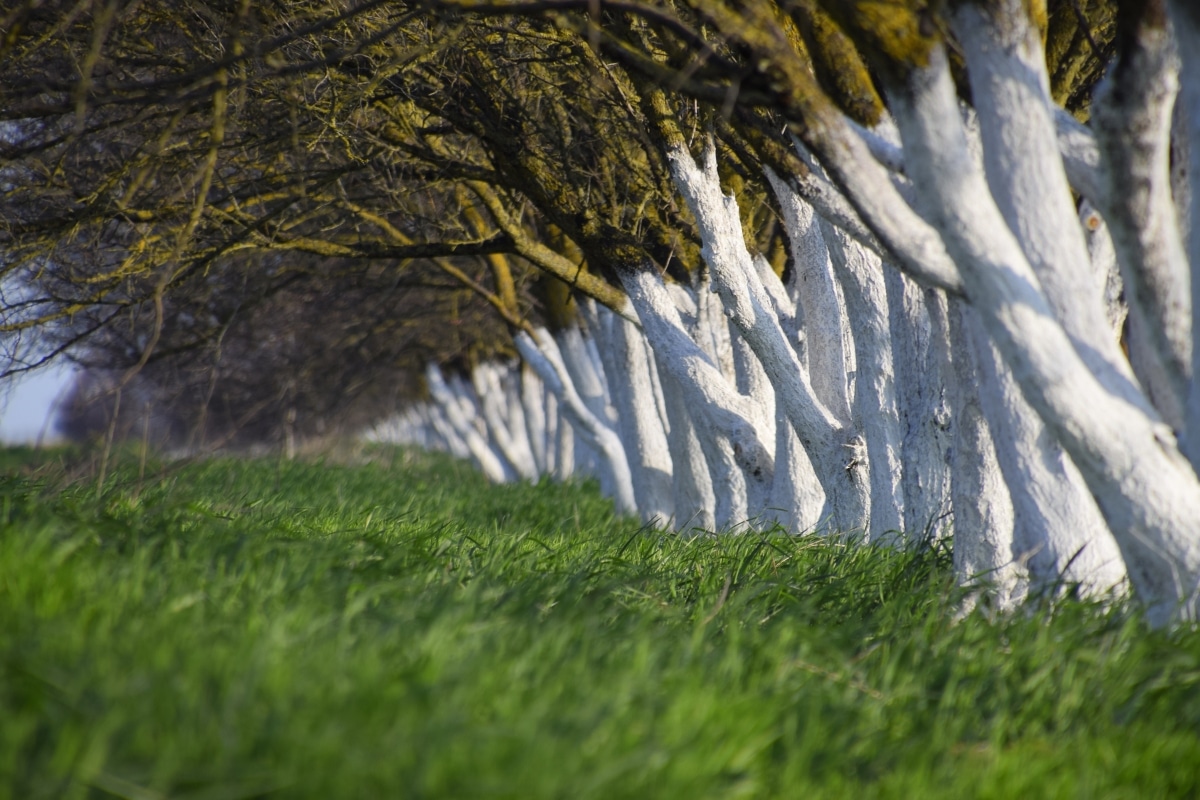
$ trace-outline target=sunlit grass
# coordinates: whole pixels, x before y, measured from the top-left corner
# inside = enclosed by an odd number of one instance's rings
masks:
[[[1152,633],[1131,612],[1074,602],[996,623],[976,615],[956,623],[957,596],[945,553],[929,549],[905,552],[774,535],[681,539],[617,519],[593,488],[555,485],[494,487],[460,464],[381,451],[382,461],[363,465],[215,460],[172,469],[160,480],[139,483],[137,461],[120,463],[101,495],[85,480],[64,485],[60,467],[20,467],[32,454],[5,454],[0,488],[0,792],[12,797],[564,797],[1190,797],[1200,793],[1200,642],[1192,632]]]

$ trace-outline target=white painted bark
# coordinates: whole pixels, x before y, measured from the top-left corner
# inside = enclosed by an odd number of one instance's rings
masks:
[[[707,465],[707,473],[714,499],[714,531],[733,532],[745,529],[764,496],[763,477],[745,474],[737,459],[733,444],[717,430],[703,424],[694,424],[692,429],[696,436],[696,441]],[[718,369],[720,379],[736,393],[737,369],[735,363],[732,333],[718,297],[711,291],[707,267],[700,269],[694,293],[683,290],[674,293],[673,298],[677,307],[682,303],[690,315],[686,333]],[[756,431],[765,417],[756,401],[744,396],[742,408]],[[759,430],[759,436],[764,445],[768,440],[765,430]]]
[[[470,455],[482,472],[493,482],[504,483],[511,479],[512,475],[506,466],[492,449],[486,438],[474,424],[473,415],[469,415],[463,406],[462,400],[445,380],[439,367],[431,362],[426,369],[426,379],[430,395],[440,408],[449,427],[462,440]]]
[[[792,426],[777,404],[776,420],[775,471],[768,507],[764,517],[765,521],[775,521],[786,530],[797,534],[820,529],[824,521],[822,517],[826,504],[826,497],[811,462]]]
[[[1128,306],[1124,299],[1124,288],[1116,258],[1115,249],[1106,224],[1089,200],[1084,199],[1080,205],[1080,223],[1084,232],[1092,268],[1092,278],[1102,297],[1108,327],[1114,341],[1121,341],[1128,313]]]
[[[937,231],[908,204],[893,184],[888,169],[873,158],[868,147],[844,118],[823,121],[839,129],[826,131],[825,147],[820,154],[822,165],[845,193],[858,215],[871,231],[880,247],[880,254],[889,256],[902,266],[908,274],[924,286],[943,289],[954,294],[962,292],[962,280]]]
[[[981,404],[979,373],[971,329],[981,325],[975,312],[960,300],[949,300],[947,312],[950,351],[940,351],[944,374],[949,375],[948,394],[953,416],[954,441],[950,487],[953,516],[953,557],[955,573],[961,585],[980,588],[968,597],[968,607],[972,607],[983,597],[999,611],[1008,611],[1024,599],[1027,589],[1027,573],[1013,558],[1014,515],[1009,493],[996,457],[991,430]]]
[[[1102,515],[1077,469],[1023,396],[1019,385],[980,325],[971,328],[982,397],[981,404],[993,435],[994,450],[1011,497],[1014,519],[1011,557],[1026,570],[1033,591],[1053,591],[1064,582],[1079,585],[1088,595],[1103,595],[1124,581],[1123,562]]]
[[[564,481],[572,478],[575,474],[575,430],[567,415],[563,405],[548,385],[547,389],[547,409],[553,409],[553,415],[555,431],[554,450],[555,465],[553,474],[557,480]]]
[[[1130,353],[1133,366],[1152,403],[1175,430],[1183,430],[1187,393],[1191,375],[1192,321],[1190,275],[1171,190],[1169,166],[1171,117],[1178,89],[1178,60],[1168,29],[1142,24],[1128,34],[1136,44],[1123,53],[1096,92],[1091,119],[1101,154],[1100,178],[1106,204],[1100,207],[1112,237],[1130,311]]]
[[[635,327],[634,331],[638,345],[642,349],[644,358],[648,366],[656,411],[661,428],[669,435],[670,429],[670,420],[665,396],[658,368],[654,360],[654,355],[651,347],[640,327]]]
[[[1144,403],[1123,354],[1111,338],[1102,303],[1091,275],[1091,264],[1058,147],[1052,102],[1040,33],[1029,18],[1023,0],[1000,0],[985,7],[968,3],[960,6],[953,17],[954,30],[963,43],[983,148],[984,167],[991,195],[1037,276],[1048,303],[1085,363],[1107,388],[1132,403]]]
[[[673,470],[672,503],[675,514],[673,522],[675,529],[683,533],[711,532],[716,530],[716,498],[708,466],[692,417],[685,392],[662,364],[658,356],[655,360],[670,421],[668,441]]]
[[[576,392],[591,414],[604,423],[609,425],[608,405],[602,372],[594,360],[580,329],[572,326],[559,331],[554,336],[557,347]],[[591,437],[586,435],[574,442],[575,472],[593,476],[599,480],[602,493],[610,497],[615,489],[612,476],[605,467],[603,455],[597,450]]]
[[[716,523],[719,528],[747,521],[749,508],[746,493],[764,503],[773,478],[773,456],[762,431],[754,425],[760,416],[755,401],[737,393],[708,356],[684,329],[674,302],[655,271],[626,269],[619,276],[641,322],[643,330],[655,353],[661,376],[669,375],[684,400],[707,460],[716,501]],[[676,427],[676,415],[671,414],[672,431]],[[669,392],[664,379],[664,393]]]
[[[867,530],[870,495],[867,479],[856,456],[847,458],[859,434],[848,426],[849,420],[838,420],[818,401],[777,317],[771,311],[771,300],[759,279],[744,242],[735,201],[723,195],[716,170],[715,151],[710,147],[706,151],[704,168],[700,168],[684,148],[673,148],[667,153],[675,183],[687,201],[701,233],[703,253],[715,289],[729,317],[759,359],[777,393],[777,399],[812,460],[830,504],[834,525],[847,533]]]
[[[714,530],[729,532],[745,527],[751,515],[750,484],[736,461],[731,443],[718,431],[710,430],[706,425],[693,425],[697,441],[706,461],[714,498]],[[720,378],[736,393],[737,372],[730,326],[722,311],[719,299],[708,288],[707,269],[701,272],[701,283],[696,292],[696,317],[687,332],[719,370]],[[742,395],[744,412],[764,444],[769,441],[764,430],[759,430],[764,415],[753,399]],[[756,487],[753,491],[756,500],[763,494]]]
[[[737,454],[728,438],[708,431],[696,426],[701,449],[708,465],[715,498],[715,530],[719,532],[734,533],[746,531],[759,515],[768,488],[761,476],[751,482],[738,462]],[[767,480],[773,478],[773,472],[766,475]],[[754,511],[751,511],[751,502],[755,502]]]
[[[363,438],[367,441],[399,444],[413,446],[426,450],[449,452],[449,445],[434,429],[430,416],[430,410],[434,407],[428,403],[417,403],[406,408],[393,416],[375,423],[363,433]],[[461,458],[469,458],[469,454],[463,449]]]
[[[846,232],[873,251],[881,254],[886,252],[886,247],[863,221],[858,212],[848,201],[845,195],[821,171],[810,171],[801,176],[788,176],[786,182],[791,190],[825,219]],[[771,172],[769,168],[765,168],[766,172]],[[798,149],[803,146],[797,143]]]
[[[864,143],[875,160],[890,171],[899,174],[904,174],[904,159],[902,146],[894,137],[898,134],[890,124],[881,128],[868,128],[850,120],[850,126]]]
[[[537,341],[522,330],[513,339],[522,357],[535,371],[560,402],[563,412],[580,435],[603,456],[607,469],[613,480],[613,496],[618,513],[634,514],[637,510],[628,460],[618,435],[583,402],[574,385],[572,376],[553,337],[545,329],[537,329]]]
[[[552,416],[547,405],[546,389],[534,371],[521,361],[519,368],[520,397],[527,434],[536,471],[539,476],[549,474],[553,468],[551,450],[553,440],[547,422]]]
[[[776,412],[775,391],[762,365],[743,336],[734,331],[731,336],[737,391],[742,395],[753,400],[750,405],[751,411],[755,414],[754,425],[762,434],[765,441],[775,441]]]
[[[696,299],[698,290],[693,287],[683,285],[679,283],[663,284],[681,320],[686,329],[694,326],[697,320],[698,308]]]
[[[762,254],[756,254],[753,258],[753,264],[758,277],[771,301],[771,307],[784,330],[785,336],[794,349],[798,344],[797,336],[800,329],[800,321],[797,315],[797,305],[795,300],[790,297],[787,288],[776,274],[767,259]]]
[[[725,380],[736,386],[737,373],[735,367],[730,325],[720,300],[712,288],[707,268],[701,268],[696,293],[697,312],[696,323],[691,329],[691,334],[718,368]]]
[[[1139,401],[1128,365],[1111,336],[1059,152],[1041,39],[1020,0],[1001,0],[986,7],[964,4],[953,14],[953,27],[963,43],[982,140],[984,168],[992,197],[1036,275],[1048,304],[1087,366],[1110,390]],[[1012,375],[997,359],[989,341],[977,343],[986,388],[984,406],[998,433],[998,456],[1012,496],[1016,517],[1015,556],[1027,560],[1035,587],[1051,586],[1060,580],[1078,583],[1093,593],[1104,593],[1123,581],[1124,571],[1118,550],[1082,478],[1023,397]]]
[[[856,356],[856,374],[853,417],[865,443],[867,458],[866,470],[871,490],[869,536],[870,541],[896,540],[904,535],[901,447],[902,438],[895,395],[892,341],[882,261],[840,231],[826,224],[821,227],[836,275],[842,288],[847,320]]]
[[[1140,595],[1153,622],[1164,623],[1174,615],[1193,620],[1200,610],[1200,482],[1178,450],[1172,432],[1140,407],[1110,393],[1088,369],[1055,317],[1016,238],[1012,235],[969,156],[944,51],[936,46],[926,67],[914,69],[902,90],[891,92],[891,106],[903,135],[907,167],[953,259],[961,269],[968,297],[1028,400],[1080,470],[1117,539],[1136,592]]]
[[[1058,148],[1069,183],[1077,192],[1097,207],[1102,207],[1105,201],[1099,173],[1100,154],[1095,138],[1089,129],[1077,120],[1066,109],[1054,108],[1054,120]]]
[[[505,482],[515,481],[520,477],[515,466],[499,444],[496,431],[490,423],[482,408],[482,399],[477,395],[469,381],[460,375],[451,375],[446,384],[455,398],[464,418],[484,437],[488,447],[502,466],[505,474]]]
[[[950,497],[949,452],[952,447],[951,414],[946,387],[953,378],[947,376],[950,346],[945,295],[938,290],[923,289],[888,264],[884,272],[893,355],[897,412],[900,426],[902,471],[900,475],[904,501],[904,531],[912,539],[922,540],[939,534],[949,513]]]
[[[618,389],[613,382],[619,378],[620,367],[614,351],[615,347],[612,337],[612,327],[610,323],[611,312],[601,313],[601,307],[590,298],[585,298],[578,303],[583,327],[587,334],[584,339],[587,351],[594,363],[596,372],[601,376],[604,387],[605,411],[604,419],[620,434],[620,410],[617,404]]]
[[[657,409],[651,375],[655,368],[648,358],[639,330],[634,324],[603,309],[600,313],[600,324],[609,330],[607,342],[614,368],[610,375],[609,385],[617,414],[617,426],[629,460],[637,506],[643,521],[658,526],[665,525],[674,515],[672,461],[667,436]]]
[[[1180,203],[1180,212],[1186,211],[1187,254],[1190,265],[1190,282],[1193,316],[1191,328],[1192,340],[1192,379],[1186,403],[1184,449],[1195,469],[1200,473],[1200,318],[1200,206],[1200,8],[1190,0],[1170,0],[1168,4],[1182,65],[1180,90],[1178,99],[1180,122],[1177,128],[1181,140],[1187,141],[1179,147],[1187,153],[1187,174],[1178,178],[1180,183],[1186,181],[1188,188],[1176,194],[1187,198],[1186,203]]]
[[[673,498],[676,513],[675,528],[686,533],[712,532],[716,530],[716,496],[713,479],[686,396],[687,392],[671,373],[643,331],[663,392],[666,411],[669,419],[668,438],[674,472]],[[682,325],[694,342],[709,342],[700,330],[697,291],[677,283],[663,284]]]
[[[1180,91],[1177,96],[1172,116],[1170,155],[1170,184],[1181,236],[1185,244],[1190,241],[1192,205],[1193,196],[1191,178],[1192,149],[1189,134],[1189,115],[1195,113],[1192,109],[1198,99],[1196,95],[1200,89],[1187,87],[1182,79]],[[1200,68],[1200,58],[1194,58],[1190,55],[1181,57],[1181,63],[1187,63],[1191,69]]]
[[[529,436],[529,431],[521,395],[521,361],[515,358],[505,365],[497,365],[502,389],[505,396],[504,408],[509,434],[514,444],[515,452],[524,463],[522,476],[534,483],[538,480],[540,473],[533,455],[533,443]]]
[[[595,336],[584,337],[585,348],[594,371],[603,389],[604,406],[602,418],[611,425],[615,423],[616,417],[616,411],[613,402],[604,360],[600,353]],[[596,318],[598,306],[592,298],[586,298],[583,305],[587,310],[587,318]]]
[[[784,227],[788,237],[793,269],[788,288],[790,298],[802,311],[804,322],[804,342],[808,357],[808,372],[814,395],[837,419],[851,419],[846,353],[850,348],[843,339],[844,303],[838,291],[831,261],[819,220],[814,211],[790,186],[768,169],[766,173],[781,209]]]
[[[503,368],[496,364],[483,363],[476,366],[472,372],[471,379],[483,418],[496,448],[520,478],[536,482],[538,474],[526,430],[522,407],[511,389]]]
[[[447,449],[453,456],[466,460],[471,460],[471,452],[465,442],[449,422],[443,409],[439,406],[434,406],[429,419],[438,436],[446,443]]]

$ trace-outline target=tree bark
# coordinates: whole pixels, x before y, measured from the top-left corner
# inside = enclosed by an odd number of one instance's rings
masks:
[[[1027,399],[1077,465],[1117,539],[1135,589],[1145,604],[1151,621],[1162,625],[1175,616],[1194,620],[1200,609],[1200,481],[1179,453],[1172,432],[1142,408],[1110,393],[1088,369],[1055,317],[1016,238],[1010,232],[968,153],[944,50],[936,44],[927,66],[912,67],[904,82],[891,93],[893,109],[905,143],[906,164],[952,257],[961,270],[968,296]]]
[[[497,483],[503,483],[511,480],[511,472],[492,449],[485,437],[473,424],[475,414],[464,409],[462,401],[447,383],[437,365],[430,363],[426,370],[426,379],[431,396],[441,409],[445,419],[453,433],[461,438],[471,457],[490,480]]]
[[[1178,91],[1178,59],[1163,15],[1159,20],[1143,14],[1135,30],[1128,33],[1116,63],[1096,91],[1092,122],[1100,152],[1101,208],[1112,237],[1130,311],[1129,345],[1133,368],[1152,402],[1168,424],[1178,431],[1184,430],[1187,394],[1191,376],[1192,320],[1189,267],[1170,187],[1170,136],[1172,113]]]
[[[949,391],[954,423],[954,444],[950,485],[954,532],[953,545],[954,568],[960,585],[980,588],[967,599],[972,608],[982,595],[1000,611],[1008,611],[1023,600],[1028,588],[1026,570],[1013,560],[1014,514],[1008,490],[996,456],[991,429],[980,401],[980,378],[971,329],[981,325],[976,313],[960,300],[950,300],[948,306],[948,322],[952,347],[943,357],[948,356]]]
[[[714,289],[719,294],[727,314],[758,357],[777,392],[777,398],[810,457],[829,501],[832,525],[845,532],[866,532],[869,521],[870,494],[864,459],[857,451],[862,442],[858,432],[849,427],[849,419],[838,420],[818,401],[777,318],[770,312],[771,302],[756,273],[745,245],[734,200],[723,196],[716,172],[715,151],[711,147],[706,151],[704,167],[700,168],[682,145],[670,148],[668,158],[676,183],[698,223],[703,243],[702,254],[709,266]]]
[[[559,400],[564,414],[571,422],[577,432],[602,454],[613,481],[613,495],[618,514],[636,514],[637,508],[628,461],[618,435],[584,403],[577,392],[554,338],[545,329],[538,329],[536,341],[524,331],[516,333],[514,341],[522,356]]]
[[[901,477],[904,467],[901,461],[901,434],[895,394],[893,351],[882,261],[843,233],[823,224],[822,229],[845,302],[847,323],[851,331],[857,366],[854,397],[854,427],[862,433],[867,457],[866,472],[871,489],[869,541],[903,539],[904,507]]]

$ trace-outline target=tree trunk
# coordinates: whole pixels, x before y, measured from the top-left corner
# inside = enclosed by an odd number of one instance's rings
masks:
[[[1077,465],[1116,537],[1136,592],[1140,595],[1153,622],[1164,623],[1175,614],[1191,620],[1200,612],[1200,482],[1177,448],[1173,433],[1141,407],[1111,393],[1089,370],[1053,313],[1027,260],[969,156],[944,50],[933,46],[928,66],[912,68],[903,86],[893,91],[891,104],[904,139],[907,168],[927,204],[927,211],[962,274],[967,294],[1028,401]]]
[[[543,328],[537,332],[537,341],[524,332],[520,332],[513,338],[521,355],[558,399],[566,416],[580,435],[601,455],[613,482],[613,496],[618,513],[635,514],[637,510],[629,464],[618,435],[584,403],[577,392],[554,338]]]

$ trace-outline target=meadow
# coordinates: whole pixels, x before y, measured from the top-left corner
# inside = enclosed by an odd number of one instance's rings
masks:
[[[0,796],[14,798],[581,798],[1159,798],[1200,796],[1200,638],[1194,630],[1150,631],[1130,606],[1047,599],[1007,618],[963,614],[945,545],[900,551],[817,537],[765,534],[683,538],[617,518],[592,485],[491,486],[467,466],[442,458],[381,448],[364,463],[220,459],[175,465],[121,456],[101,484],[78,471],[78,454],[6,451],[0,457]]]

